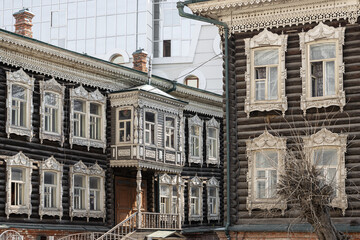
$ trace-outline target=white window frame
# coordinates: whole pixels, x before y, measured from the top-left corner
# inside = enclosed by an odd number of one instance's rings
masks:
[[[265,29],[257,35],[251,38],[244,39],[245,43],[245,47],[246,61],[247,66],[245,75],[246,89],[246,96],[244,110],[248,118],[250,117],[250,113],[254,111],[263,111],[280,110],[284,116],[287,109],[287,98],[285,92],[285,83],[287,75],[287,71],[285,67],[285,53],[287,50],[287,40],[288,36],[283,34],[279,35],[271,32]],[[264,100],[260,101],[255,99],[255,90],[254,51],[263,50],[267,50],[269,49],[278,49],[279,53],[278,70],[278,80],[277,84],[278,88],[278,99],[274,100]]]
[[[203,161],[203,120],[202,120],[197,116],[199,115],[196,115],[188,119],[188,157],[189,165],[191,165],[191,163],[196,163],[201,165],[202,167]],[[192,156],[191,152],[192,146],[192,138],[191,129],[193,126],[198,127],[199,127],[199,156]]]
[[[220,218],[220,200],[219,193],[220,183],[215,177],[211,177],[206,183],[207,189],[207,199],[208,207],[207,218],[209,222],[212,220],[219,220]],[[216,214],[212,214],[210,211],[211,200],[210,197],[209,192],[210,194],[210,188],[215,188],[216,194],[215,198],[216,210]]]
[[[116,135],[116,141],[114,141],[118,144],[122,144],[133,143],[133,125],[134,119],[133,121],[134,111],[133,113],[134,109],[131,107],[124,107],[116,109],[116,132],[115,137]],[[128,141],[119,141],[120,135],[120,126],[119,128],[120,122],[124,122],[124,127],[126,127],[126,125],[125,123],[129,121],[130,123],[130,140]],[[129,120],[119,120],[119,111],[129,110],[131,115]]]
[[[210,164],[216,164],[219,168],[220,162],[220,140],[219,136],[220,132],[220,124],[213,116],[213,118],[206,122],[206,130],[207,128],[206,135],[207,148],[207,152],[206,161],[208,167],[209,165]],[[211,151],[210,147],[212,143],[212,141],[215,141],[216,143],[216,156],[214,157],[210,157],[210,151]],[[210,128],[214,129],[216,131],[215,138],[215,139],[209,137],[209,130]]]
[[[26,156],[20,151],[19,153],[13,156],[5,158],[6,166],[7,177],[6,186],[6,199],[5,212],[8,220],[10,214],[27,214],[29,220],[32,210],[31,200],[32,186],[31,181],[31,177],[33,166],[33,161]],[[23,197],[24,202],[21,206],[11,204],[11,185],[12,181],[11,178],[11,174],[12,168],[18,168],[23,170],[24,176],[24,187],[23,192],[24,196]]]
[[[69,140],[71,148],[75,144],[89,147],[88,150],[92,147],[99,148],[103,148],[104,153],[106,149],[106,97],[100,93],[100,92],[97,88],[95,91],[91,92],[86,91],[82,85],[78,87],[70,90],[71,107],[70,114],[70,135]],[[74,133],[74,100],[84,101],[85,105],[85,136],[83,137],[75,136]],[[101,128],[100,132],[101,136],[100,139],[94,139],[90,138],[90,103],[98,104],[101,108],[101,125],[100,123]]]
[[[248,162],[248,172],[247,176],[248,188],[248,194],[246,206],[250,216],[253,209],[260,209],[264,210],[279,209],[281,210],[283,216],[287,206],[285,200],[278,195],[273,198],[257,198],[256,181],[257,183],[256,166],[256,157],[257,153],[265,153],[266,151],[277,152],[278,156],[277,169],[277,182],[278,184],[281,175],[284,171],[284,160],[286,152],[286,138],[276,137],[272,135],[265,129],[265,132],[258,137],[251,140],[246,140],[246,147]]]
[[[64,140],[63,124],[64,118],[63,108],[64,106],[65,86],[63,86],[57,82],[54,78],[47,81],[40,81],[40,93],[41,99],[40,116],[41,120],[40,125],[40,130],[39,137],[42,144],[44,139],[54,141],[59,141],[61,146],[63,146]],[[46,131],[45,126],[45,119],[46,115],[45,110],[46,106],[45,101],[45,94],[48,92],[56,95],[58,99],[58,107],[57,126],[58,132],[52,132]]]
[[[178,145],[177,142],[177,123],[178,125],[177,117],[173,115],[166,115],[165,113],[164,118],[164,145],[165,149],[174,150],[176,150]],[[166,141],[168,136],[172,136],[167,134],[167,129],[169,128],[173,131],[174,145],[175,146],[166,146]],[[174,119],[174,127],[167,127],[166,124],[166,118],[170,118]]]
[[[203,218],[203,183],[201,179],[197,176],[195,176],[189,181],[188,190],[188,211],[189,217],[188,215],[189,221],[189,222],[194,221],[198,221],[202,222]],[[191,211],[191,204],[192,206],[191,199],[192,199],[191,188],[197,188],[197,190],[199,193],[198,206],[199,214],[197,215],[193,215]]]
[[[343,134],[339,134],[333,133],[325,128],[322,128],[321,130],[311,136],[303,137],[305,155],[309,161],[313,162],[314,155],[314,151],[318,149],[336,149],[338,154],[338,163],[336,175],[337,184],[337,195],[332,201],[330,205],[331,207],[342,209],[343,216],[348,206],[347,197],[345,189],[345,180],[347,176],[347,171],[345,167],[345,156],[347,141],[347,135]]]
[[[339,106],[341,113],[346,103],[345,94],[343,87],[343,75],[345,70],[345,66],[343,62],[343,49],[344,41],[345,27],[340,27],[336,28],[323,24],[321,21],[317,26],[307,32],[303,32],[299,33],[300,47],[302,54],[302,66],[300,72],[302,80],[302,88],[303,90],[301,98],[301,109],[303,110],[303,114],[306,115],[307,109],[314,108],[319,108],[333,106]],[[335,75],[335,95],[331,95],[319,97],[311,97],[311,80],[310,57],[310,46],[314,44],[325,43],[330,43],[336,43]]]
[[[179,197],[180,197],[180,205],[184,203],[181,202],[183,199],[183,190],[184,182],[183,182],[181,177],[180,176],[178,180],[178,176],[176,175],[172,177],[165,173],[159,176],[159,187],[163,186],[167,186],[169,189],[170,193],[168,197],[168,204],[167,209],[168,207],[169,212],[161,212],[161,199],[160,190],[159,193],[159,198],[160,212],[166,214],[177,214],[178,209],[183,215],[183,210],[182,206],[178,206],[179,202],[178,196]],[[177,207],[175,213],[173,207],[174,199]],[[177,192],[176,196],[174,196],[173,191],[173,187],[176,187],[176,192]]]
[[[144,144],[150,146],[157,146],[157,142],[158,138],[157,133],[158,133],[157,128],[158,130],[158,119],[157,121],[158,116],[158,112],[150,109],[144,109]],[[149,122],[149,124],[153,126],[154,128],[154,143],[147,143],[146,140],[146,133],[149,132],[150,139],[151,141],[151,129],[150,131],[146,129],[146,125],[148,122],[146,120],[146,113],[148,112],[154,114],[154,123]]]
[[[159,189],[160,187],[159,196],[160,213],[167,214],[168,214],[172,213],[171,209],[172,197],[172,181],[171,177],[167,174],[161,174],[159,178]],[[167,202],[167,207],[165,204],[165,209],[169,210],[167,211],[169,212],[163,212],[162,209],[162,205],[163,203],[161,201],[163,197],[161,194],[161,186],[166,186],[169,190],[169,194]]]
[[[6,72],[7,76],[7,113],[6,132],[9,139],[10,134],[15,134],[24,136],[28,136],[30,141],[32,140],[33,134],[32,118],[33,112],[33,99],[34,83],[35,79],[26,74],[22,68],[15,72]],[[12,85],[17,85],[24,88],[26,93],[26,97],[25,102],[26,100],[25,126],[20,126],[12,125],[12,99],[13,101],[12,92]]]
[[[103,218],[103,221],[105,221],[106,215],[106,210],[105,206],[106,202],[105,197],[105,172],[97,163],[89,168],[80,160],[79,162],[72,166],[70,166],[70,207],[69,214],[72,222],[73,217],[86,217],[88,222],[90,218]],[[75,197],[74,192],[74,175],[79,175],[84,177],[85,185],[84,187],[85,191],[85,201],[84,199],[85,209],[75,209],[74,202]],[[100,178],[100,210],[90,210],[90,177],[96,177]]]
[[[40,201],[39,212],[41,221],[44,215],[53,216],[59,216],[60,220],[62,219],[63,213],[62,199],[63,193],[62,183],[63,171],[63,164],[61,164],[52,156],[43,162],[39,163],[40,177],[40,186],[39,190],[40,194]],[[56,201],[56,206],[52,208],[46,208],[44,199],[45,195],[45,185],[44,181],[46,172],[50,172],[55,174],[56,186],[56,191],[55,195]]]

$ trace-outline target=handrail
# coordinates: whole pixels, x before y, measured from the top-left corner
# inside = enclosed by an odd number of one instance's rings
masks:
[[[156,213],[152,212],[143,212],[142,215],[142,221],[141,228],[144,229],[171,229],[176,230],[174,229],[179,229],[179,214]]]
[[[82,233],[77,233],[73,234],[63,237],[62,237],[57,240],[95,240],[104,234],[103,232],[84,232]]]
[[[136,225],[137,217],[138,212],[135,212],[127,218],[115,226],[107,232],[95,240],[118,240],[122,239],[130,233],[134,232],[136,229]],[[130,237],[125,237],[128,238]]]

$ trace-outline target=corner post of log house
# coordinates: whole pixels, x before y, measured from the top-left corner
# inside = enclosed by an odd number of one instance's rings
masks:
[[[137,229],[140,229],[141,227],[141,223],[142,221],[141,216],[142,198],[141,194],[142,190],[141,185],[142,179],[141,168],[137,168],[136,182],[137,186],[136,192],[137,192],[136,200],[137,208],[138,215],[136,225],[137,223]]]

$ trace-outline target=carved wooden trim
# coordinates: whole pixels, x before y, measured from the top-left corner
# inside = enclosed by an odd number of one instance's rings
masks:
[[[279,177],[284,170],[284,159],[286,152],[286,139],[284,138],[276,137],[272,135],[265,129],[265,132],[258,137],[252,140],[247,140],[246,143],[247,149],[246,149],[248,161],[248,171],[247,175],[248,189],[248,194],[246,206],[250,216],[253,209],[261,209],[265,210],[276,209],[281,209],[283,216],[287,206],[286,201],[279,196],[275,198],[269,199],[258,199],[255,194],[255,182],[256,178],[255,169],[255,160],[257,152],[264,152],[268,150],[275,151],[278,153],[277,181],[279,181]]]
[[[188,148],[189,146],[188,157],[189,165],[191,165],[191,163],[196,163],[201,165],[202,167],[203,161],[203,120],[202,120],[197,116],[199,115],[196,115],[188,119],[188,132],[189,130],[188,139]],[[199,157],[191,156],[191,127],[193,126],[198,126],[199,128]]]
[[[195,176],[189,181],[188,194],[189,199],[188,200],[188,210],[189,214],[188,218],[189,222],[194,221],[198,221],[202,222],[203,218],[203,183],[201,179],[197,176]],[[197,215],[192,215],[191,212],[191,202],[190,198],[191,194],[191,187],[197,187],[199,190],[199,213],[201,214]]]
[[[208,207],[207,218],[210,223],[210,220],[219,220],[220,218],[220,200],[219,193],[220,183],[215,177],[211,177],[206,183],[207,189],[207,201]],[[210,214],[209,208],[210,204],[209,193],[210,192],[209,189],[211,187],[215,187],[216,189],[216,198],[217,214]]]
[[[97,163],[90,167],[88,167],[80,160],[79,162],[70,167],[70,205],[69,214],[72,222],[73,217],[86,217],[88,222],[90,217],[93,218],[103,218],[103,221],[105,221],[106,215],[106,210],[105,203],[106,205],[105,186],[105,172]],[[85,209],[83,210],[74,209],[74,186],[73,179],[75,174],[83,175],[85,178],[85,185],[86,189],[85,194]],[[89,198],[90,200],[90,177],[100,177],[100,204],[101,210],[90,210],[90,203]]]
[[[287,50],[287,40],[288,36],[283,34],[279,35],[271,32],[266,29],[260,33],[252,38],[245,39],[245,49],[247,68],[245,75],[246,89],[246,96],[244,110],[249,118],[251,111],[263,111],[280,110],[284,116],[287,109],[287,98],[285,92],[285,84],[287,76],[287,71],[285,67],[285,53]],[[270,47],[274,49],[278,49],[279,53],[278,74],[278,100],[273,100],[255,101],[255,88],[253,68],[253,59],[254,49],[258,50],[262,47]]]
[[[55,141],[59,141],[61,146],[63,146],[64,140],[64,129],[63,125],[64,119],[64,115],[63,110],[64,106],[65,86],[60,85],[54,78],[47,81],[40,81],[40,89],[41,99],[40,116],[41,120],[40,122],[39,137],[42,144],[44,139]],[[59,133],[51,132],[45,132],[45,92],[51,92],[57,94],[58,100],[58,125]]]
[[[33,97],[34,83],[35,79],[27,75],[22,68],[15,72],[6,72],[7,78],[7,105],[6,103],[7,111],[6,132],[9,139],[11,133],[28,137],[31,142],[33,135],[32,117],[33,113]],[[26,126],[23,127],[19,126],[12,125],[12,113],[11,115],[12,107],[12,85],[18,85],[26,89]]]
[[[31,198],[32,188],[31,177],[32,173],[33,161],[27,157],[20,151],[19,153],[13,156],[5,158],[6,166],[7,177],[6,186],[6,197],[5,212],[8,220],[10,214],[27,214],[29,219],[32,211]],[[11,170],[13,167],[20,168],[24,170],[25,174],[24,179],[25,179],[24,188],[24,204],[20,206],[16,206],[11,204]]]
[[[62,199],[63,193],[62,181],[63,173],[63,164],[60,164],[52,155],[51,157],[47,159],[39,164],[40,176],[40,186],[39,190],[40,196],[40,202],[39,211],[40,219],[42,220],[43,215],[54,216],[59,216],[60,220],[62,219],[63,213]],[[44,203],[44,173],[47,172],[52,172],[56,174],[57,187],[56,196],[57,202],[57,206],[54,208],[45,208]]]
[[[206,121],[206,130],[207,128],[206,142],[207,146],[206,151],[207,151],[206,158],[206,162],[208,167],[210,163],[211,164],[216,164],[219,168],[220,164],[220,124],[214,117],[208,121]],[[209,127],[210,128],[214,128],[216,131],[216,137],[217,145],[216,154],[216,158],[210,158],[210,147],[209,149],[210,144],[208,132]]]
[[[101,92],[97,89],[93,92],[87,92],[81,84],[79,87],[70,90],[71,107],[70,116],[70,129],[69,140],[71,148],[75,144],[89,147],[88,150],[92,147],[99,148],[103,148],[104,153],[106,149],[106,97],[100,93]],[[85,116],[85,125],[87,129],[85,133],[85,137],[80,137],[74,136],[74,100],[76,99],[81,100],[85,102],[86,109]],[[99,140],[94,139],[90,139],[90,126],[89,128],[90,120],[90,103],[95,103],[101,106],[101,139]]]
[[[325,128],[322,128],[321,130],[314,134],[310,136],[303,137],[305,155],[308,160],[312,162],[314,150],[318,148],[322,148],[337,149],[339,159],[337,175],[338,175],[337,182],[338,189],[336,189],[337,193],[337,197],[333,199],[330,205],[334,207],[342,209],[343,216],[348,206],[347,197],[345,189],[345,181],[347,177],[347,170],[345,167],[345,157],[347,141],[347,135],[343,134],[339,134],[333,133]]]
[[[343,75],[345,71],[345,66],[343,62],[343,51],[345,27],[340,27],[336,28],[328,26],[320,22],[317,26],[307,32],[299,33],[300,45],[302,60],[302,66],[300,72],[302,80],[301,108],[303,111],[304,115],[306,115],[306,110],[310,108],[319,108],[333,106],[339,106],[341,113],[346,103],[345,97],[345,93],[343,89]],[[311,89],[309,61],[309,48],[312,43],[317,43],[324,40],[333,40],[337,47],[337,54],[335,64],[335,68],[337,75],[335,75],[335,86],[337,86],[337,91],[335,96],[311,97]]]

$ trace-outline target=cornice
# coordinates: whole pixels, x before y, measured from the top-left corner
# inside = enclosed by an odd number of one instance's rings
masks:
[[[304,0],[300,1],[294,0],[229,0],[225,1],[210,1],[188,5],[195,14],[217,19],[228,24],[231,33],[251,31],[269,28],[275,28],[303,24],[316,22],[320,22],[344,19],[349,21],[350,25],[356,23],[357,19],[360,14],[359,4],[359,0],[320,0],[316,1],[310,0]]]
[[[147,169],[151,169],[165,172],[174,173],[181,173],[183,168],[182,166],[178,166],[170,164],[161,163],[152,161],[138,160],[110,160],[110,167],[134,167],[138,168],[138,167]]]

